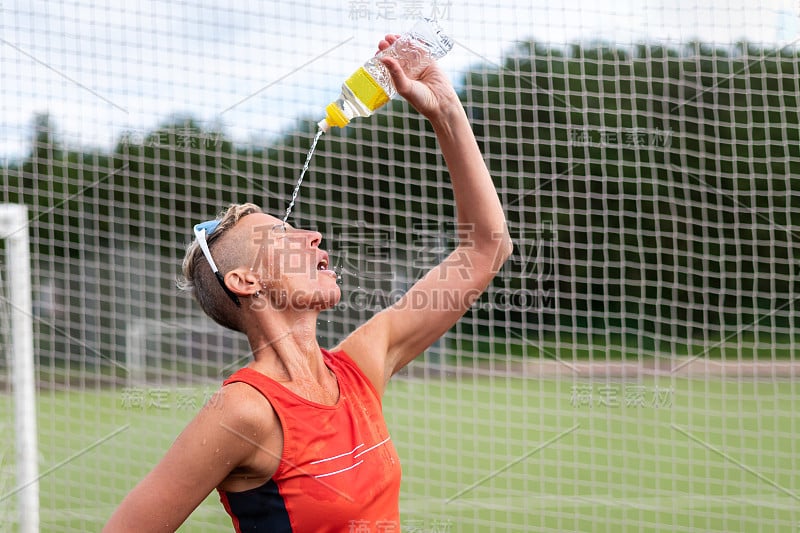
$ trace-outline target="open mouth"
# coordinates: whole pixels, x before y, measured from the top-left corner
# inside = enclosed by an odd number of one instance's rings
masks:
[[[328,264],[328,260],[326,259],[322,259],[317,265],[317,270],[322,271],[327,270]]]

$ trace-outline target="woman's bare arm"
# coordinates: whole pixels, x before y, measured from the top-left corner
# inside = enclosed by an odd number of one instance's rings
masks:
[[[465,112],[449,80],[435,64],[425,70],[417,81],[408,78],[394,60],[386,58],[385,63],[391,74],[398,92],[431,122],[449,171],[457,210],[459,244],[445,260],[431,270],[397,302],[371,319],[342,342],[340,347],[356,358],[381,391],[390,377],[416,357],[457,322],[485,289],[511,253],[512,247],[503,211],[490,175],[479,149]],[[380,48],[385,48],[395,39],[388,35]]]
[[[201,410],[178,437],[161,461],[124,499],[106,524],[103,532],[171,532],[176,530],[199,504],[238,466],[247,463],[256,453],[268,451],[270,442],[263,437],[276,434],[277,417],[264,400],[245,384],[232,384],[223,388]],[[261,400],[267,408],[253,409],[253,402]],[[279,460],[281,449],[274,453],[275,469]]]

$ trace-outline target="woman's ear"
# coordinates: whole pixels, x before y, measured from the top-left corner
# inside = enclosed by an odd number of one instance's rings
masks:
[[[253,271],[246,267],[239,267],[228,272],[224,277],[225,283],[232,292],[238,296],[247,297],[252,295],[262,288],[259,276]]]

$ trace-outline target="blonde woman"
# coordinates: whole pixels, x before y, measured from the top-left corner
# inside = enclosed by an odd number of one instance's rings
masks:
[[[381,412],[381,400],[388,380],[444,334],[467,310],[495,276],[512,250],[502,208],[465,114],[451,83],[435,63],[411,80],[391,57],[385,60],[398,92],[431,122],[449,171],[456,205],[459,228],[467,228],[454,251],[416,283],[400,301],[371,318],[329,351],[318,346],[316,332],[318,314],[335,306],[341,296],[319,233],[290,227],[252,204],[232,205],[221,219],[198,225],[184,261],[185,284],[206,313],[218,323],[245,334],[252,348],[252,360],[224,383],[213,402],[209,402],[187,426],[155,468],[128,494],[106,525],[106,532],[174,531],[215,488],[237,531],[304,532],[399,531],[400,463]],[[397,37],[391,34],[378,44],[381,51],[392,44]],[[416,309],[412,302],[427,302]]]

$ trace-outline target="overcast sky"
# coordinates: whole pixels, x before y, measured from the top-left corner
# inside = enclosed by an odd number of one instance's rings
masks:
[[[531,39],[556,44],[601,39],[624,46],[645,40],[677,44],[696,39],[723,45],[744,38],[754,42],[795,46],[798,32],[798,0],[636,0],[497,0],[493,6],[483,0],[423,2],[414,0],[251,1],[171,0],[0,1],[0,158],[16,157],[28,151],[32,118],[36,112],[50,112],[65,143],[109,148],[123,131],[146,132],[174,114],[189,114],[209,124],[218,124],[239,142],[259,142],[291,127],[298,116],[322,116],[324,106],[337,95],[342,80],[374,52],[377,40],[386,32],[403,32],[418,15],[435,15],[457,44],[441,65],[456,78],[467,66],[482,62],[497,62],[517,41]]]

